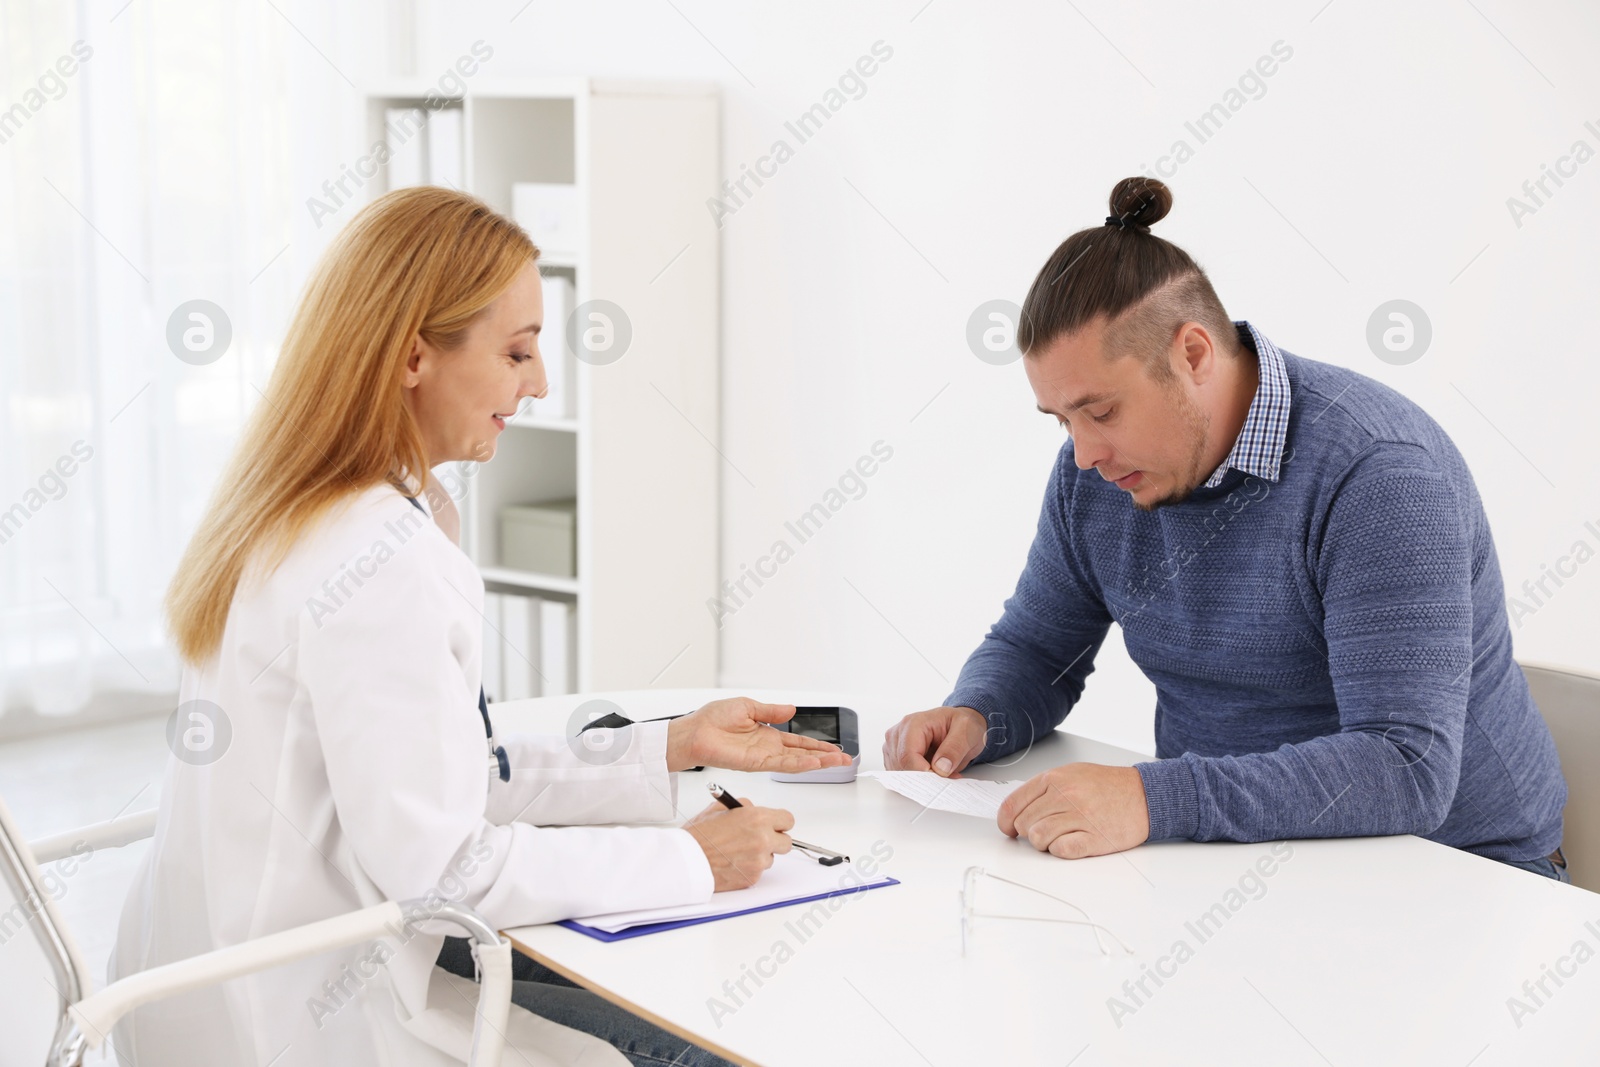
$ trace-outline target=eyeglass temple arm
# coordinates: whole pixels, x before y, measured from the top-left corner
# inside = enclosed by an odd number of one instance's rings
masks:
[[[1133,954],[1133,950],[1123,942],[1113,931],[1101,924],[1090,920],[1075,920],[1050,917],[1006,915],[979,912],[973,911],[973,916],[988,919],[1040,922],[1052,922],[1064,924],[1086,926],[1096,931],[1097,941],[1099,932],[1107,934],[1128,954]],[[1099,945],[1105,954],[1110,954],[1103,944]]]
[[[1095,921],[1086,910],[1070,901],[1035,887],[989,872],[981,867],[971,868],[979,874],[1018,888],[1021,888],[1055,901],[1075,910],[1088,921],[1082,925],[1089,925],[1095,929],[1098,944],[1100,930],[1109,934],[1127,954],[1133,954],[1133,950],[1110,929]],[[1051,921],[1072,923],[1072,920],[1050,919],[1040,919],[1039,921]],[[984,916],[995,918],[1010,918],[1006,916]]]

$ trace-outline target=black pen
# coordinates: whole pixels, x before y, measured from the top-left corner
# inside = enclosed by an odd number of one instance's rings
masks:
[[[833,866],[849,861],[849,856],[806,843],[792,838],[792,847],[813,855],[822,866]],[[714,782],[707,786],[712,795],[729,810],[735,810],[744,807],[738,800]]]

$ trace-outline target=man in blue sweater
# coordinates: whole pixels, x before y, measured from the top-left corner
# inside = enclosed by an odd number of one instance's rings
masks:
[[[885,766],[946,774],[1020,750],[1060,724],[1079,697],[1110,623],[1120,624],[1128,653],[1155,684],[1157,760],[1126,768],[1074,763],[1023,783],[1001,807],[999,829],[1063,858],[1099,855],[1162,839],[1243,841],[1410,833],[1565,880],[1561,818],[1567,792],[1553,743],[1513,656],[1501,576],[1484,510],[1465,462],[1441,428],[1407,398],[1359,374],[1283,352],[1250,323],[1229,321],[1204,274],[1184,252],[1147,231],[1172,203],[1162,183],[1128,178],[1117,186],[1107,224],[1069,237],[1041,272],[1025,304],[1017,339],[1039,408],[1067,428],[1025,568],[1002,616],[966,663],[946,706],[906,716],[885,738]]]

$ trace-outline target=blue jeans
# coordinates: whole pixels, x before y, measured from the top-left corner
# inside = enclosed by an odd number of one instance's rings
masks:
[[[1566,884],[1572,884],[1563,852],[1558,848],[1554,855],[1560,859],[1559,863],[1550,857],[1542,857],[1530,860],[1516,861],[1504,860],[1507,865],[1530,871],[1543,876],[1555,879]]]
[[[727,1061],[636,1016],[549,969],[514,949],[512,1002],[540,1017],[602,1039],[620,1051],[636,1067],[733,1067]],[[476,971],[468,940],[462,938],[447,937],[437,964],[451,973],[471,979]]]

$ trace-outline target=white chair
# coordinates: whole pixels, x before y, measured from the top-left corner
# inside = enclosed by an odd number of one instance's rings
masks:
[[[1563,850],[1573,884],[1592,891],[1600,891],[1600,676],[1567,668],[1536,664],[1521,664],[1533,697],[1555,740],[1570,795],[1565,809]]]
[[[22,838],[4,801],[0,799],[0,986],[0,1067],[78,1067],[88,1047],[98,1048],[122,1016],[140,1005],[338,948],[375,939],[407,924],[405,912],[455,924],[474,940],[481,973],[470,1060],[471,1067],[499,1067],[507,1029],[512,985],[510,944],[469,908],[389,902],[130,975],[93,994],[83,959],[60,916],[41,865],[70,857],[75,849],[115,847],[152,836],[157,819],[154,809],[30,844]]]

